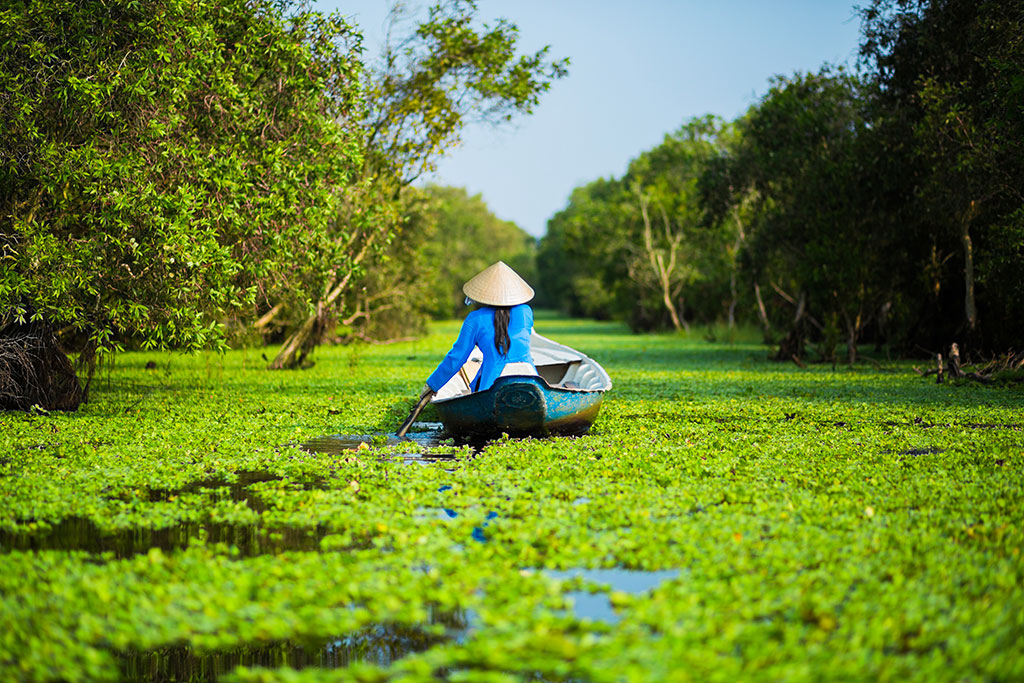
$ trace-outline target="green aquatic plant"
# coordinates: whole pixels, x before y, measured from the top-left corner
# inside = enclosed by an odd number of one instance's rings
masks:
[[[0,414],[0,612],[8,626],[0,636],[0,677],[27,680],[113,680],[137,676],[137,664],[184,652],[188,661],[238,661],[224,679],[238,681],[623,680],[1014,679],[1024,675],[1018,643],[1024,630],[1024,510],[1021,505],[1024,434],[1020,388],[923,384],[908,364],[800,367],[767,362],[767,349],[753,343],[713,344],[685,335],[636,336],[610,324],[539,318],[537,330],[599,359],[616,383],[589,435],[575,438],[498,440],[482,447],[389,443],[387,437],[410,411],[410,397],[450,344],[458,324],[443,323],[421,341],[362,349],[358,366],[349,367],[347,348],[322,348],[316,367],[294,374],[268,373],[245,352],[187,357],[129,352],[96,383],[91,400],[78,413]],[[653,587],[635,592],[594,578],[609,569],[670,572]],[[284,654],[305,643],[349,648],[326,664],[301,669]],[[366,448],[311,453],[300,444],[329,435],[359,435]],[[615,620],[585,610],[591,594]],[[243,652],[278,653],[275,660],[234,657]],[[415,634],[396,646],[393,634]]]

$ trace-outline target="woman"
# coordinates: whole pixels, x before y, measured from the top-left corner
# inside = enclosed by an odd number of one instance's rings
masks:
[[[483,391],[489,389],[497,378],[505,374],[537,374],[530,353],[530,337],[533,325],[533,311],[527,303],[534,297],[534,290],[512,269],[500,260],[466,282],[462,289],[469,303],[477,303],[482,305],[470,313],[464,321],[455,344],[428,379],[421,394],[436,393],[457,373],[469,357],[475,346],[483,352],[483,363],[470,385],[473,391]]]

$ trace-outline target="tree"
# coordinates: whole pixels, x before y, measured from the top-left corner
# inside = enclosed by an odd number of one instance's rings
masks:
[[[625,319],[636,300],[630,302],[629,279],[624,253],[628,247],[627,235],[623,229],[622,198],[629,195],[621,180],[599,179],[572,190],[567,207],[549,219],[546,233],[540,243],[537,259],[540,291],[555,305],[571,315],[608,319],[614,317]]]
[[[632,278],[644,289],[655,289],[675,330],[688,327],[683,312],[685,288],[708,275],[718,266],[720,245],[711,244],[717,236],[702,227],[703,210],[697,185],[707,164],[720,150],[718,138],[723,129],[723,122],[711,115],[691,120],[665,139],[658,147],[642,154],[630,164],[626,180],[636,198],[636,206],[639,211],[639,237],[632,240],[635,246],[631,263]],[[657,219],[651,219],[652,208],[656,209]]]
[[[340,19],[272,0],[148,0],[116,5],[46,0],[8,5],[0,19],[0,181],[0,324],[26,324],[31,321],[69,330],[84,340],[86,352],[115,350],[130,338],[146,347],[194,349],[223,343],[223,319],[248,309],[258,299],[307,301],[330,270],[347,268],[352,258],[329,237],[341,194],[362,162],[360,129],[353,123],[360,97],[356,34]]]
[[[912,325],[932,332],[932,342],[965,334],[975,347],[1011,345],[1020,339],[1024,326],[1018,323],[1024,314],[1024,283],[1019,266],[1024,249],[1024,125],[1019,101],[1024,90],[1024,10],[1018,2],[953,0],[876,0],[861,10],[864,24],[863,63],[879,85],[878,102],[887,153],[900,162],[903,177],[913,179],[901,199],[909,218],[908,229],[922,247],[916,257],[919,268],[930,273],[926,286],[932,293],[932,325]],[[959,311],[952,310],[940,294],[951,289],[959,292]],[[959,261],[960,274],[950,270]]]
[[[625,320],[636,329],[651,329],[669,326],[680,330],[688,325],[684,302],[704,299],[713,302],[691,312],[701,321],[712,321],[722,312],[716,302],[718,292],[699,297],[697,288],[717,281],[716,273],[724,269],[725,252],[720,231],[704,227],[697,184],[706,163],[717,155],[722,122],[711,116],[691,120],[657,146],[634,159],[622,179],[598,180],[573,191],[568,207],[550,221],[537,258],[543,290],[561,293],[558,302],[572,313]]]
[[[476,29],[477,5],[471,0],[445,0],[430,7],[427,18],[396,44],[386,45],[379,65],[371,65],[366,72],[367,105],[362,122],[367,132],[367,153],[361,175],[373,204],[395,204],[390,219],[376,224],[366,241],[374,248],[366,257],[387,259],[401,213],[402,189],[434,167],[438,158],[457,143],[463,126],[470,121],[500,123],[530,113],[553,81],[566,75],[567,60],[549,60],[547,47],[527,55],[517,56],[518,29],[504,18]],[[346,299],[323,298],[288,339],[270,368],[297,368],[319,341],[316,323]],[[340,275],[329,293],[348,286],[350,282]],[[403,14],[396,10],[393,30],[401,31]]]
[[[825,68],[819,73],[776,79],[762,101],[739,123],[740,139],[727,174],[741,191],[732,195],[732,208],[749,201],[753,219],[746,250],[748,268],[793,304],[796,312],[782,356],[787,358],[802,351],[807,323],[814,325],[825,340],[825,355],[830,355],[833,335],[840,326],[845,332],[848,360],[854,363],[861,334],[893,293],[889,243],[891,219],[872,208],[886,179],[878,174],[877,146],[870,133],[862,82],[844,71]]]
[[[754,272],[743,272],[741,265],[748,248],[748,231],[756,216],[754,212],[757,196],[751,184],[751,180],[735,162],[735,155],[741,143],[739,134],[740,124],[735,122],[725,127],[718,136],[720,147],[718,154],[706,160],[698,184],[699,201],[703,211],[703,223],[711,229],[717,228],[733,238],[726,249],[729,283],[729,299],[726,318],[729,328],[735,327],[737,320],[737,309],[741,298],[740,285],[741,279],[746,280],[754,295],[757,316],[764,332],[766,342],[769,342],[772,328],[762,294],[759,279]]]
[[[347,334],[369,341],[387,341],[406,338],[423,330],[428,317],[448,319],[468,313],[461,288],[464,282],[496,260],[503,260],[529,281],[535,281],[535,239],[513,223],[499,219],[489,210],[480,195],[470,196],[465,189],[429,184],[423,188],[405,187],[401,203],[404,208],[393,242],[382,256],[371,260],[346,306],[346,313],[339,322],[351,326]]]
[[[501,220],[490,211],[480,195],[471,196],[462,188],[428,185],[425,189],[426,194],[435,200],[434,212],[437,226],[436,236],[426,245],[430,250],[436,276],[435,291],[430,311],[433,316],[439,318],[461,317],[465,312],[462,284],[480,271],[499,260],[504,261],[528,281],[534,281],[535,239],[512,222]]]

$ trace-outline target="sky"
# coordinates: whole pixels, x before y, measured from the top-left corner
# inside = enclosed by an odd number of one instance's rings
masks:
[[[476,126],[464,130],[462,144],[447,155],[427,181],[466,188],[471,195],[480,194],[493,213],[538,237],[544,234],[548,219],[566,206],[572,189],[597,179],[623,176],[631,159],[653,147],[691,118],[710,113],[732,121],[767,92],[770,77],[817,70],[824,64],[855,64],[860,24],[854,13],[854,1],[834,0],[478,0],[479,16],[484,22],[503,17],[518,25],[523,53],[550,45],[550,57],[569,57],[569,76],[554,82],[532,114],[499,128]],[[369,58],[378,53],[385,31],[389,0],[316,0],[317,10],[339,11],[362,29]]]

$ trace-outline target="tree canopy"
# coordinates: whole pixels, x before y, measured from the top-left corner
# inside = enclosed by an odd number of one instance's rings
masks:
[[[538,255],[542,289],[554,293],[551,302],[573,313],[623,319],[638,329],[685,326],[687,322],[758,321],[768,338],[780,342],[779,358],[801,357],[810,342],[819,357],[834,360],[842,342],[851,362],[864,340],[912,352],[944,348],[955,341],[977,353],[1008,349],[1024,336],[1024,123],[1019,104],[1024,85],[1024,11],[1015,1],[876,0],[863,9],[862,57],[855,71],[824,65],[818,72],[776,77],[758,103],[736,121],[711,130],[702,149],[700,137],[670,136],[658,147],[640,153],[622,178],[596,180],[574,190],[567,208],[552,218]],[[660,317],[652,294],[663,292]]]
[[[126,344],[189,350],[224,344],[229,331],[287,335],[273,367],[298,367],[336,321],[370,326],[371,301],[390,305],[404,296],[398,283],[415,281],[429,239],[452,237],[433,230],[427,195],[409,186],[456,142],[466,121],[504,122],[530,112],[553,81],[565,75],[567,60],[550,59],[547,48],[519,55],[516,25],[505,19],[482,24],[475,1],[440,0],[418,19],[394,25],[398,43],[388,43],[378,62],[363,53],[359,31],[337,15],[327,16],[296,0],[139,0],[115,5],[47,0],[6,4],[0,18],[0,234],[0,327],[42,323],[87,352],[116,350]],[[448,310],[425,294],[408,312],[414,329],[427,314]]]
[[[1024,124],[1019,104],[1024,90],[1024,9],[1010,0],[874,0],[861,9],[863,41],[857,69],[831,67],[774,78],[756,105],[732,123],[710,116],[691,118],[652,149],[639,151],[622,177],[598,178],[575,189],[539,244],[461,189],[412,185],[455,145],[468,122],[503,123],[531,113],[551,84],[567,74],[567,60],[552,58],[547,48],[520,54],[517,26],[506,18],[486,24],[473,0],[441,0],[417,17],[396,12],[389,41],[376,59],[363,53],[358,29],[292,0],[137,0],[112,6],[56,0],[7,3],[0,15],[0,332],[31,324],[58,330],[86,355],[131,344],[187,350],[224,344],[230,331],[252,330],[283,345],[271,367],[301,367],[310,351],[339,323],[364,338],[405,336],[428,317],[459,314],[458,285],[496,258],[504,258],[537,286],[538,301],[573,313],[624,320],[637,330],[755,322],[780,346],[779,358],[800,357],[809,347],[833,362],[842,344],[851,362],[865,340],[906,350],[937,349],[957,339],[976,352],[1004,349],[1024,338]]]
[[[637,330],[664,326],[684,327],[688,316],[716,316],[717,306],[706,307],[708,297],[724,297],[721,287],[710,293],[705,288],[729,268],[723,244],[727,238],[724,227],[707,228],[702,222],[703,213],[698,201],[698,182],[706,162],[718,153],[725,123],[711,116],[690,120],[657,147],[636,157],[622,178],[600,179],[573,191],[568,207],[552,218],[538,251],[538,269],[547,300],[575,314],[624,318]]]
[[[386,44],[379,61],[369,60],[363,77],[367,103],[359,123],[366,133],[365,158],[354,192],[347,193],[335,240],[354,257],[356,269],[337,269],[311,307],[291,307],[290,334],[270,367],[277,368],[298,367],[338,319],[363,327],[359,335],[396,337],[393,321],[418,330],[432,307],[432,297],[422,293],[423,263],[417,242],[432,234],[423,221],[421,197],[408,187],[458,142],[463,126],[471,121],[499,124],[529,113],[552,82],[566,75],[567,59],[550,59],[548,47],[523,55],[518,54],[518,31],[514,24],[503,18],[492,24],[481,23],[476,3],[468,0],[441,0],[428,9],[426,17],[418,20],[395,10],[389,35],[399,36]],[[386,316],[372,315],[383,306],[389,312]]]
[[[0,205],[0,315],[4,323],[42,320],[55,327],[70,326],[97,348],[115,348],[125,338],[137,338],[144,346],[198,348],[223,341],[222,320],[253,305],[258,297],[303,296],[323,278],[325,270],[347,258],[329,238],[341,194],[362,162],[363,133],[355,123],[361,103],[357,34],[342,20],[270,0],[143,0],[115,5],[46,0],[9,4],[0,19]]]

